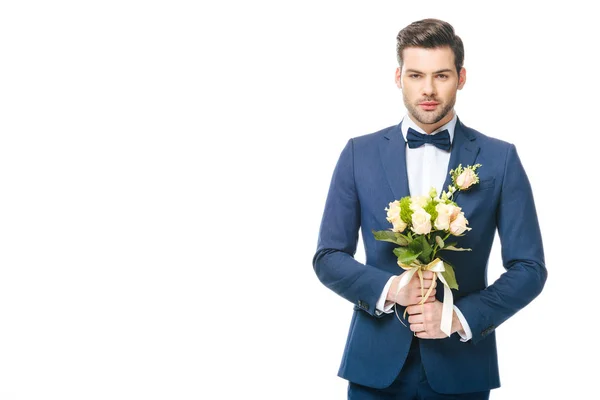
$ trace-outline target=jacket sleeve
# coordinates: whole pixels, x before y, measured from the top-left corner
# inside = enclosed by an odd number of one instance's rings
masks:
[[[361,218],[360,204],[356,188],[354,169],[354,141],[350,139],[341,153],[333,174],[320,227],[317,249],[313,259],[313,267],[320,281],[327,287],[356,305],[373,316],[381,316],[375,310],[376,303],[386,283],[393,274],[385,272],[375,267],[363,264],[354,259],[357,244]]]
[[[501,247],[503,265],[506,270],[494,283],[478,293],[473,293],[459,300],[455,303],[467,320],[473,335],[472,341],[476,343],[483,339],[497,327],[529,303],[541,293],[547,277],[541,234],[530,184],[514,145],[510,145],[507,152],[496,220]]]

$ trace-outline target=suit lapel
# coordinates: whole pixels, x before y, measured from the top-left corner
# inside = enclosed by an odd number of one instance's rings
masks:
[[[459,120],[457,120],[448,169],[445,182],[442,190],[446,190],[451,183],[450,170],[456,168],[460,163],[464,167],[474,164],[480,149],[476,142],[475,137]],[[460,192],[456,192],[453,199],[455,202]]]
[[[384,171],[388,182],[394,195],[394,199],[398,200],[405,196],[410,195],[409,191],[407,170],[406,163],[406,147],[404,138],[401,131],[401,123],[392,128],[384,135],[384,139],[380,143],[380,152]]]

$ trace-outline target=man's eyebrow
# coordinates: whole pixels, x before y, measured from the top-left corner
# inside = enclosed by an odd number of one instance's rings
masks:
[[[432,73],[434,74],[446,73],[454,71],[452,70],[454,69],[447,68],[445,69],[438,70],[434,72]],[[416,73],[423,74],[423,72],[418,70],[412,69],[408,69],[407,68],[406,73]]]

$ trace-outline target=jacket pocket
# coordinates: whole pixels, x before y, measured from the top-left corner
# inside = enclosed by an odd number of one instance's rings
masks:
[[[481,180],[478,184],[474,186],[474,189],[479,190],[483,190],[487,189],[492,188],[495,186],[495,177],[494,177],[483,180]]]

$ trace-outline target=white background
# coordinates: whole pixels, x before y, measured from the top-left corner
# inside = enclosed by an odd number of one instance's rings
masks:
[[[590,142],[598,132],[598,76],[593,58],[598,42],[595,14],[581,2],[488,2],[320,1],[235,1],[116,1],[5,1],[0,4],[0,399],[344,399],[347,383],[336,376],[352,310],[351,305],[318,282],[311,265],[327,190],[335,162],[347,139],[397,124],[404,112],[401,94],[393,83],[397,31],[417,19],[435,17],[451,21],[466,46],[467,85],[459,94],[456,109],[465,124],[516,145],[534,189],[545,245],[549,279],[542,295],[497,330],[502,388],[492,392],[492,399],[591,398],[596,376],[582,365],[599,357],[592,317],[596,315],[596,240],[594,227],[597,151]],[[490,282],[502,272],[498,244],[490,260]],[[363,261],[362,244],[356,257]]]

